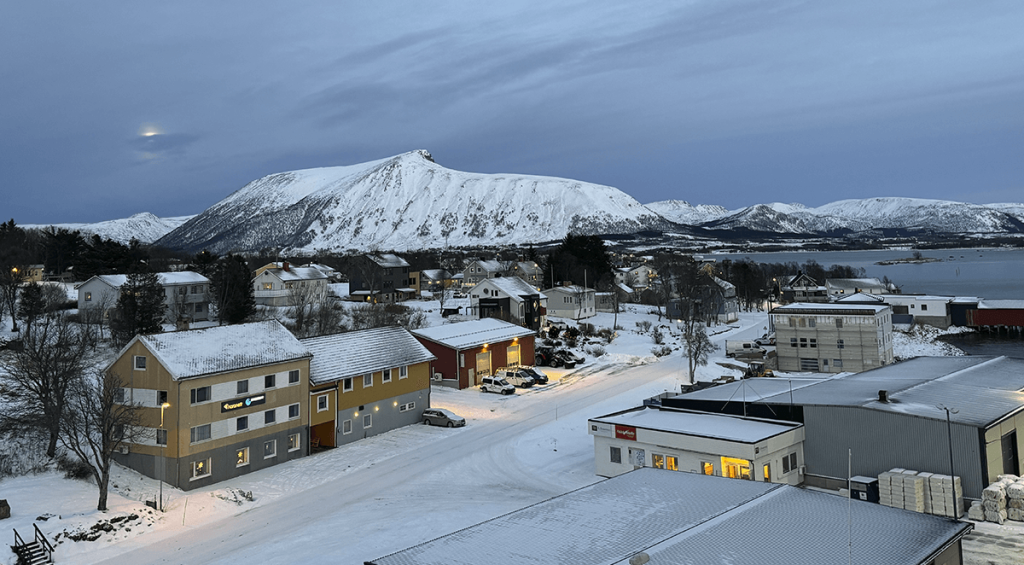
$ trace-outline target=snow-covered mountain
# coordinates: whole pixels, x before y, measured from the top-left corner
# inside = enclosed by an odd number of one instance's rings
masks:
[[[90,223],[34,224],[20,226],[26,229],[45,229],[49,227],[80,231],[85,235],[95,234],[125,244],[129,243],[132,238],[136,238],[142,243],[153,243],[195,216],[187,216],[163,218],[158,217],[148,212],[143,212],[127,218]]]
[[[693,205],[683,200],[666,200],[644,204],[647,208],[657,213],[668,220],[685,225],[698,225],[720,218],[729,214],[728,210],[722,206],[705,204]]]
[[[190,250],[207,249],[218,252],[276,247],[293,251],[365,249],[408,250],[457,246],[522,244],[562,239],[568,232],[588,234],[628,233],[674,226],[616,188],[566,179],[512,174],[481,174],[456,171],[437,165],[426,151],[420,150],[373,162],[349,166],[283,172],[255,180],[159,240],[160,245]]]
[[[1004,204],[1002,210],[994,207],[959,202],[912,198],[887,197],[877,198],[842,200],[814,208],[791,204],[760,204],[738,210],[723,217],[705,223],[700,226],[713,230],[730,229],[747,229],[756,231],[795,234],[820,234],[843,230],[856,232],[869,230],[894,229],[956,234],[987,233],[1024,233],[1024,222],[1012,213],[1016,205]]]

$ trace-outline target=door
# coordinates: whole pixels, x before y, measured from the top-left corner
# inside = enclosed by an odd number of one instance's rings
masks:
[[[515,345],[507,347],[507,366],[513,367],[520,365],[520,346]]]
[[[1003,465],[1003,474],[1019,474],[1019,466],[1018,455],[1017,438],[1016,430],[1015,430],[1001,437],[1001,446]]]
[[[476,380],[475,370],[471,367],[468,371],[468,386],[473,387],[478,384]]]
[[[491,375],[491,361],[490,352],[484,352],[476,354],[476,365],[475,369],[478,376],[487,376]]]
[[[629,448],[629,459],[636,469],[636,467],[644,467],[646,463],[645,450],[639,449]]]

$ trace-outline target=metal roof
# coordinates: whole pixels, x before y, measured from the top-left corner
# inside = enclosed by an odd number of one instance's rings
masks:
[[[822,380],[789,379],[753,379],[710,388],[679,396],[686,399],[741,402],[744,395],[747,402],[779,405],[791,403],[789,384],[793,384],[792,403],[798,405],[839,406],[858,406],[868,409],[934,419],[945,420],[946,414],[941,405],[958,411],[949,418],[954,422],[977,427],[987,427],[1024,406],[1024,358],[965,356],[961,357],[920,357],[904,362],[854,374],[842,374]],[[880,390],[887,391],[888,402],[879,402]]]
[[[776,307],[770,313],[774,313],[838,314],[847,315],[861,315],[874,314],[890,308],[885,305],[857,304],[827,303],[793,303]]]
[[[384,327],[309,338],[299,341],[314,354],[310,364],[310,379],[312,384],[316,385],[387,369],[411,365],[436,359],[437,358],[407,331],[399,327]]]
[[[413,330],[411,334],[455,349],[463,349],[489,343],[509,341],[519,337],[534,336],[535,332],[529,329],[496,319],[488,318]]]
[[[507,294],[517,302],[523,302],[523,296],[536,296],[543,299],[547,297],[527,282],[515,275],[510,277],[500,277],[487,279],[480,282],[473,290],[475,290],[491,285]]]
[[[591,421],[658,431],[718,439],[749,444],[753,444],[802,427],[802,424],[687,410],[668,408],[641,408],[594,418]]]
[[[852,532],[853,562],[886,565],[924,564],[949,543],[968,533],[974,525],[840,497],[789,486],[646,468],[640,468],[366,563],[381,565],[473,564],[534,565],[553,563],[592,564],[624,564],[641,550],[649,554],[651,563],[728,563],[736,565],[772,563],[811,565],[848,563],[850,555],[848,532]]]

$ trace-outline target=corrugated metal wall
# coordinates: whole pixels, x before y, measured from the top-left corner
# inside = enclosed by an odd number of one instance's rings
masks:
[[[945,474],[949,473],[949,453],[946,422],[855,407],[819,406],[804,406],[804,417],[806,438],[804,448],[807,473],[844,479],[847,474],[847,449],[853,449],[853,475],[875,476],[894,467]],[[952,427],[954,470],[956,475],[961,475],[965,498],[980,498],[984,484],[979,429],[954,423]]]

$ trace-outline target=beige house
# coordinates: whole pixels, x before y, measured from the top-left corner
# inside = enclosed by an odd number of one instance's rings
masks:
[[[109,369],[124,382],[123,401],[141,406],[141,426],[124,452],[114,455],[117,461],[143,474],[187,491],[307,455],[310,352],[277,321],[271,321],[136,337],[121,350]]]
[[[794,303],[772,309],[770,315],[776,331],[778,366],[782,372],[821,372],[825,373],[858,372],[876,368],[893,363],[892,310],[885,305],[831,303],[833,304]]]

